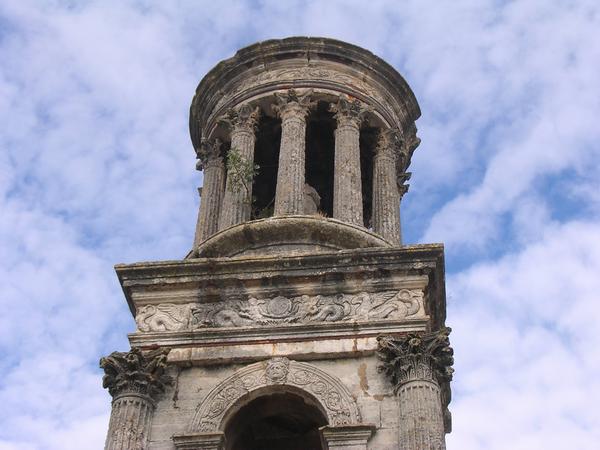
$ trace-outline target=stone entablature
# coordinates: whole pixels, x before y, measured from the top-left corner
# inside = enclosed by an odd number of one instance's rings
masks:
[[[443,247],[439,245],[416,245],[399,248],[376,248],[343,250],[331,253],[318,253],[310,255],[264,256],[232,258],[201,258],[184,260],[117,265],[116,269],[131,310],[135,316],[147,305],[171,304],[184,305],[192,303],[208,305],[214,302],[247,301],[251,298],[264,300],[280,296],[293,299],[306,295],[309,300],[320,296],[328,298],[339,294],[357,296],[362,293],[381,295],[386,292],[422,291],[424,313],[436,324],[444,322],[445,294],[443,287]]]
[[[132,345],[147,348],[157,345],[172,348],[169,360],[174,363],[204,364],[217,352],[219,360],[244,361],[260,358],[274,351],[284,355],[291,351],[304,352],[302,345],[292,344],[308,340],[312,342],[309,352],[326,357],[332,354],[331,339],[337,340],[335,353],[373,354],[377,350],[376,336],[389,333],[425,331],[430,324],[443,323],[444,302],[442,248],[434,245],[397,248],[376,248],[338,251],[334,253],[294,256],[194,259],[175,262],[145,263],[117,267],[117,271],[138,325],[138,331],[130,335]]]

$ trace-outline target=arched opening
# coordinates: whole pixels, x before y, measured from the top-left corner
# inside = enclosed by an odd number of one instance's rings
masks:
[[[270,386],[269,391],[261,390],[262,395],[253,394],[251,399],[246,400],[227,421],[225,428],[226,446],[227,450],[322,450],[322,446],[319,433],[319,427],[327,425],[327,419],[316,403],[302,395],[289,390],[281,391],[274,390]]]

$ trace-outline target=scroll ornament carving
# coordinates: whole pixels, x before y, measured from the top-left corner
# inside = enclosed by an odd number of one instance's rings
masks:
[[[435,380],[440,386],[451,381],[453,372],[453,350],[450,346],[448,337],[451,330],[448,326],[438,331],[426,334],[416,334],[412,333],[401,337],[389,336],[379,336],[378,341],[379,346],[378,355],[383,362],[379,369],[389,376],[397,391],[404,383],[414,380]]]
[[[148,396],[153,399],[157,399],[172,382],[172,378],[165,373],[167,365],[167,358],[168,350],[160,349],[143,354],[137,347],[128,352],[113,352],[108,356],[100,359],[100,367],[104,370],[103,387],[108,388],[110,395],[114,398],[122,394],[134,393]]]
[[[306,324],[347,321],[376,320],[398,320],[423,314],[423,291],[403,289],[373,293],[344,294],[311,296],[305,295],[291,298],[280,296],[264,299],[250,297],[247,301],[233,300],[203,304],[192,303],[180,305],[170,304],[148,305],[140,308],[136,316],[136,322],[140,332],[177,331],[215,327],[229,327],[275,325],[298,323]]]
[[[221,152],[222,144],[221,140],[217,138],[213,140],[203,139],[201,143],[200,148],[196,150],[197,161],[196,165],[196,169],[200,171],[203,170],[211,165],[223,165],[223,160]]]
[[[136,317],[136,322],[137,326],[140,331],[178,331],[190,328],[191,314],[191,304],[182,305],[168,304],[160,304],[158,305],[148,305],[138,310]]]
[[[199,406],[189,428],[190,432],[212,432],[218,430],[225,414],[240,398],[253,391],[267,386],[278,385],[293,386],[309,393],[317,399],[326,412],[330,425],[336,426],[360,423],[360,417],[357,405],[349,391],[336,379],[311,364],[296,362],[283,357],[277,357],[269,360],[251,365],[237,372],[214,388]]]

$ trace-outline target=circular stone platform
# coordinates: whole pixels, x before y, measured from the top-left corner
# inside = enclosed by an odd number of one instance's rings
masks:
[[[363,228],[355,226],[333,219],[316,216],[279,216],[247,222],[230,227],[215,234],[200,244],[194,253],[194,257],[206,258],[261,255],[301,254],[320,253],[349,249],[376,247],[392,247],[391,243],[379,236]]]

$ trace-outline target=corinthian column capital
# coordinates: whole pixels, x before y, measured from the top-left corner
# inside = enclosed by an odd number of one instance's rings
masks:
[[[377,136],[376,144],[374,149],[375,157],[386,156],[397,159],[398,155],[401,150],[402,140],[401,132],[396,129],[380,129]]]
[[[201,171],[208,167],[216,165],[220,166],[223,165],[223,160],[221,152],[222,142],[219,138],[213,140],[203,139],[201,142],[200,148],[196,150],[197,161],[196,165],[196,169]]]
[[[143,354],[137,347],[128,352],[113,352],[108,356],[100,359],[100,367],[104,370],[103,387],[108,389],[110,394],[113,398],[129,394],[136,394],[148,397],[155,401],[165,390],[166,386],[172,384],[172,378],[164,372],[167,366],[167,351],[160,349]]]
[[[445,327],[438,331],[426,334],[418,334],[412,333],[401,337],[383,336],[378,338],[379,349],[377,354],[383,362],[379,370],[388,375],[397,390],[405,383],[415,380],[429,380],[434,381],[441,385],[451,381],[453,372],[453,350],[450,346],[448,338],[451,328]]]
[[[254,134],[260,117],[260,107],[253,107],[248,104],[243,104],[237,108],[229,110],[225,115],[219,119],[219,122],[229,126],[232,130],[232,132],[243,131]]]
[[[294,89],[290,89],[284,93],[275,93],[276,103],[272,107],[275,113],[284,120],[288,118],[296,117],[303,120],[307,116],[309,111],[317,103],[312,101],[313,90],[307,90],[301,93]]]
[[[345,125],[351,125],[358,128],[364,119],[365,115],[370,109],[363,103],[356,99],[350,100],[340,96],[337,103],[332,103],[329,110],[335,113],[335,117],[338,123],[338,127]]]

